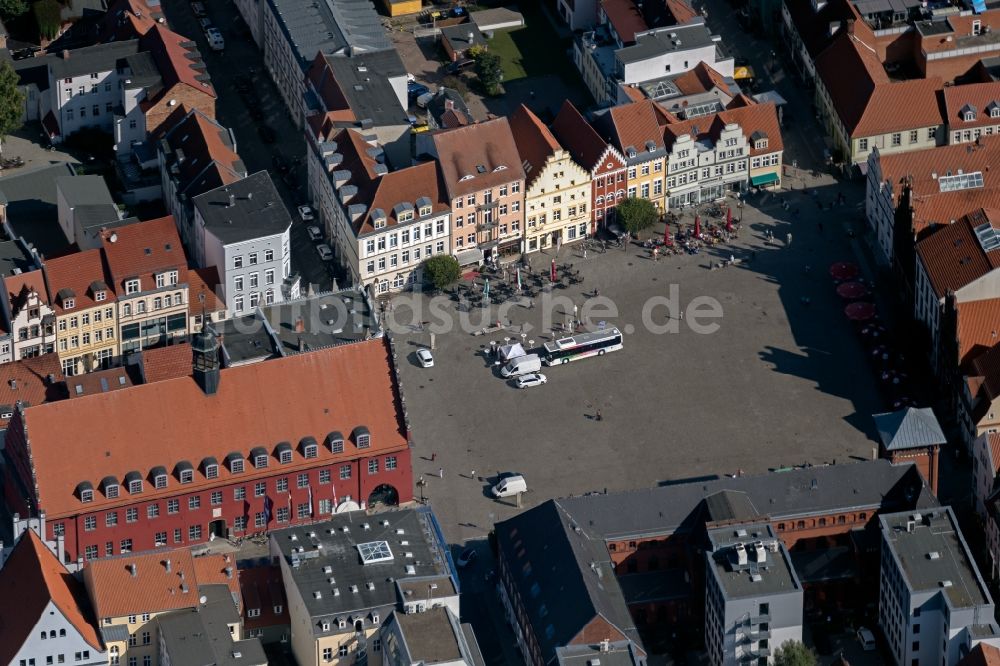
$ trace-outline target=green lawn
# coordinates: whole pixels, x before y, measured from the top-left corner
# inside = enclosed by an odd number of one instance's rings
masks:
[[[536,76],[552,74],[562,76],[575,72],[573,64],[566,52],[570,45],[568,41],[557,39],[549,29],[547,20],[539,10],[529,8],[523,12],[526,25],[520,28],[496,31],[493,39],[488,42],[488,49],[501,57],[505,82]]]

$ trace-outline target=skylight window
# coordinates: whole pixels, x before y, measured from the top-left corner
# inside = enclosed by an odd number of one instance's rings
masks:
[[[361,556],[363,564],[371,564],[392,561],[394,558],[390,548],[388,542],[383,540],[358,544],[357,548]]]
[[[984,187],[983,173],[979,171],[966,173],[954,175],[938,177],[939,187],[941,192],[949,192]]]

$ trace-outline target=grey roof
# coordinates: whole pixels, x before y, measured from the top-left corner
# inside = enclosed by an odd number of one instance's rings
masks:
[[[203,219],[207,230],[215,236],[225,245],[281,234],[290,228],[292,220],[267,171],[259,171],[239,181],[213,189],[194,198],[193,203]]]
[[[568,514],[594,534],[609,539],[650,534],[663,534],[689,529],[697,523],[706,497],[723,490],[744,492],[759,513],[776,519],[823,513],[835,508],[887,508],[891,510],[906,510],[915,506],[936,506],[937,502],[927,489],[914,464],[893,465],[884,459],[869,462],[809,467],[789,471],[670,485],[611,494],[597,494],[555,500]]]
[[[783,543],[776,536],[767,522],[732,525],[707,530],[712,549],[706,555],[710,569],[726,599],[762,597],[774,595],[801,592],[802,588]],[[737,554],[741,549],[746,557],[745,563],[740,563]]]
[[[271,549],[285,560],[292,579],[284,581],[286,588],[295,585],[313,622],[313,634],[329,635],[354,631],[354,621],[362,621],[367,628],[372,626],[372,611],[378,611],[384,619],[400,600],[395,581],[447,575],[454,569],[435,518],[428,507],[384,512],[371,516],[361,513],[339,514],[326,521],[305,527],[293,527],[271,532]],[[388,549],[387,558],[367,563],[362,562],[362,545],[384,542]],[[338,629],[338,619],[347,620],[347,629]],[[323,621],[329,623],[329,629],[324,632]]]
[[[498,524],[496,530],[498,546],[504,559],[513,572],[512,578],[524,603],[528,620],[534,626],[543,661],[547,663],[554,659],[556,648],[569,643],[594,617],[601,616],[631,640],[641,645],[638,632],[615,576],[613,564],[603,540],[577,525],[558,501],[550,501]]]
[[[408,124],[408,115],[401,105],[388,77],[405,76],[406,70],[398,54],[394,49],[374,52],[362,53],[351,57],[327,56],[326,60],[351,109],[359,121],[372,120],[375,126]]]
[[[855,578],[859,575],[854,554],[847,545],[814,550],[800,550],[792,552],[791,556],[795,571],[801,581],[805,584],[823,582],[834,580]]]
[[[33,254],[28,250],[23,241],[19,239],[0,241],[0,278],[14,274],[15,269],[21,272],[27,272],[37,268],[37,261]]]
[[[199,593],[207,600],[196,609],[189,609],[163,614],[157,617],[162,648],[169,657],[171,663],[193,666],[266,666],[268,661],[260,642],[257,638],[234,641],[227,625],[240,623],[240,616],[229,588],[224,585],[206,585],[199,587]]]
[[[393,618],[398,625],[409,654],[410,662],[430,664],[462,660],[464,657],[462,647],[464,639],[458,620],[446,606],[440,606],[423,612],[406,614],[394,613]]]
[[[599,660],[601,666],[640,666],[644,663],[641,657],[637,654],[635,645],[629,641],[619,641],[602,646],[601,644],[579,644],[563,646],[556,649],[556,655],[560,666],[590,666],[592,660]]]
[[[304,72],[318,52],[330,54],[391,49],[392,45],[370,0],[269,0],[286,36],[298,57],[300,65]]]
[[[115,206],[114,201],[103,177],[96,175],[82,175],[78,176],[65,176],[56,178],[55,182],[58,189],[62,194],[68,205],[72,208],[83,205],[108,205]]]
[[[363,288],[334,291],[262,307],[255,314],[222,322],[224,353],[229,364],[238,364],[255,359],[277,356],[286,356],[305,351],[382,336],[380,325]],[[301,331],[297,331],[297,322],[301,319]]]
[[[758,517],[758,513],[746,493],[729,490],[723,490],[706,497],[705,502],[707,517],[709,521],[747,520]]]
[[[921,408],[909,407],[895,412],[873,415],[882,445],[888,451],[900,450],[946,444],[947,440],[931,408]]]
[[[65,249],[67,241],[58,224],[57,202],[55,181],[59,176],[74,175],[72,166],[67,162],[20,172],[0,179],[0,189],[8,200],[7,212],[9,221],[17,234],[21,236],[43,254],[50,254]]]
[[[127,56],[126,61],[130,69],[129,88],[144,88],[157,90],[162,88],[163,80],[159,69],[151,52],[145,51]],[[148,97],[153,97],[156,92],[152,92]]]
[[[703,23],[695,23],[690,25],[666,27],[645,33],[638,34],[634,45],[618,49],[615,53],[615,57],[624,64],[628,64],[642,61],[668,53],[701,48],[713,43],[711,32]]]
[[[45,57],[50,68],[53,78],[57,80],[93,73],[114,70],[121,64],[125,64],[125,59],[129,56],[139,52],[139,42],[136,38],[131,40],[111,42],[72,50],[65,55],[61,53]]]
[[[454,49],[463,51],[473,46],[487,44],[486,39],[475,23],[467,22],[458,25],[448,26],[441,28],[441,35],[449,41]]]
[[[41,57],[31,58],[27,58],[15,61],[12,64],[15,71],[18,75],[20,85],[28,85],[33,84],[41,91],[45,91],[49,89],[49,79],[48,64],[57,56],[51,55],[46,55]]]
[[[124,642],[128,640],[130,634],[127,625],[121,624],[123,625],[103,626],[101,628],[101,633],[105,643],[118,642]]]
[[[475,121],[467,105],[459,92],[450,88],[441,86],[427,105],[427,110],[434,118],[437,123],[441,126],[441,117],[450,107],[454,112],[465,116],[469,125]]]
[[[688,599],[692,591],[687,568],[674,568],[619,575],[617,580],[627,605],[662,602],[669,600]]]
[[[883,539],[896,563],[909,590],[916,592],[941,591],[952,608],[965,608],[991,603],[988,593],[959,528],[957,521],[950,507],[941,507],[931,511],[909,512],[880,515]]]

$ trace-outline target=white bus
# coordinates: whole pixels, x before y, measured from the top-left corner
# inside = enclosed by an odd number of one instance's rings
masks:
[[[567,363],[573,360],[602,355],[607,352],[623,349],[623,336],[616,327],[600,331],[580,334],[556,340],[544,344],[543,360],[548,366]]]

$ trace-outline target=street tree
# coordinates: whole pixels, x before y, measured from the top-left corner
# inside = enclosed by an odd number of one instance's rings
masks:
[[[816,666],[818,662],[816,653],[801,642],[792,640],[788,640],[781,644],[774,654],[774,662],[775,666]]]
[[[634,197],[625,199],[616,206],[616,214],[626,230],[634,236],[640,231],[650,227],[658,220],[659,215],[654,204],[647,199]]]
[[[423,277],[425,284],[436,289],[442,289],[457,281],[461,275],[461,268],[457,260],[452,256],[443,254],[434,256],[424,261],[422,266],[423,272]]]
[[[44,39],[51,40],[55,39],[58,34],[61,24],[61,15],[62,7],[57,0],[39,0],[32,5],[32,7],[38,27],[40,37]]]
[[[2,154],[3,143],[8,135],[21,127],[24,102],[24,93],[18,89],[18,76],[9,62],[4,62],[0,67],[0,154]]]
[[[492,96],[499,95],[502,89],[501,85],[503,80],[502,62],[499,56],[490,52],[484,47],[479,46],[469,49],[468,54],[475,62],[476,73],[487,94]]]
[[[25,13],[29,9],[26,0],[0,0],[0,18],[5,22],[9,22]]]

